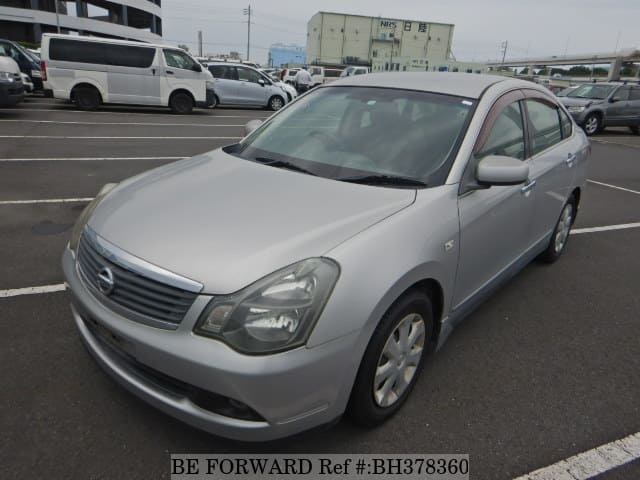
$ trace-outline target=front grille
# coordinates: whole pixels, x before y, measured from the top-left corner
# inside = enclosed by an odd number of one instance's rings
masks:
[[[195,300],[197,294],[174,287],[148,278],[105,258],[91,242],[87,235],[82,235],[79,245],[77,256],[79,268],[86,281],[96,291],[96,295],[113,302],[124,308],[144,317],[175,325],[180,323]],[[112,271],[114,288],[108,295],[101,293],[98,276],[105,267]]]

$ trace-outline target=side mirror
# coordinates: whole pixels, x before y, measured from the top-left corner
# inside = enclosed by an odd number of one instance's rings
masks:
[[[193,65],[192,70],[198,72],[202,72],[202,68],[201,65],[196,63],[196,64]]]
[[[529,173],[529,167],[525,162],[511,157],[495,155],[490,155],[479,161],[476,175],[479,185],[498,186],[517,185],[523,183],[528,179]]]
[[[248,135],[262,125],[262,120],[255,119],[246,123],[244,129],[245,127],[245,136]]]
[[[258,84],[259,84],[264,87],[265,85],[265,80],[261,78],[259,79],[258,80]]]
[[[612,97],[609,100],[610,103],[615,103],[622,100],[622,98],[618,97],[614,97],[616,96]]]

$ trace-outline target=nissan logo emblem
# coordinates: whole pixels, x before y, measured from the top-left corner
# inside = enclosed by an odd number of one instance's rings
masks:
[[[105,295],[109,295],[113,292],[115,285],[114,276],[112,271],[108,267],[104,267],[99,270],[97,280],[99,290]]]

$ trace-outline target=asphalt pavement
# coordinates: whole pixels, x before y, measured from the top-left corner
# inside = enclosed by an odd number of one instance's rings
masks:
[[[267,444],[244,444],[221,439],[185,425],[141,402],[107,377],[84,350],[73,325],[66,292],[0,297],[0,444],[3,478],[169,478],[169,453],[273,452],[277,453],[470,453],[471,479],[510,479],[640,431],[640,255],[640,227],[573,234],[562,260],[551,266],[533,262],[471,315],[451,336],[441,351],[432,357],[407,403],[395,417],[377,429],[363,429],[344,419],[334,427]],[[267,118],[270,113],[260,110],[201,110],[190,116],[175,116],[162,109],[109,107],[94,113],[78,112],[68,103],[32,97],[23,105],[0,114],[0,291],[62,283],[60,258],[74,221],[86,203],[82,199],[94,196],[103,184],[118,181],[163,164],[229,144],[243,135],[243,124],[254,118]],[[640,223],[640,138],[618,128],[594,137],[588,187],[583,198],[575,229]],[[639,461],[598,476],[606,480],[640,478]],[[44,204],[52,198],[65,201]]]

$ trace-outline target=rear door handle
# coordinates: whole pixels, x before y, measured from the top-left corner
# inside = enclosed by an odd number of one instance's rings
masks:
[[[570,169],[573,166],[577,159],[577,158],[576,154],[570,153],[569,152],[567,159],[566,158],[566,163]]]
[[[535,187],[536,183],[536,181],[535,180],[531,180],[521,188],[521,193],[525,195],[528,195],[533,188]]]

